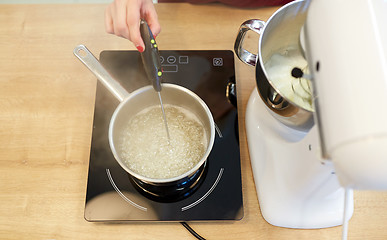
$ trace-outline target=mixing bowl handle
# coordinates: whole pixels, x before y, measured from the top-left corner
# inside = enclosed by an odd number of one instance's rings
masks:
[[[115,97],[121,102],[130,94],[110,75],[102,65],[88,49],[84,45],[80,45],[75,48],[73,52],[76,57],[86,66]]]
[[[265,22],[257,19],[246,20],[240,27],[239,30],[234,46],[234,50],[239,59],[243,62],[251,66],[255,66],[257,61],[257,55],[252,53],[248,51],[242,47],[245,35],[249,30],[253,31],[258,34],[260,35],[262,30],[265,26]]]

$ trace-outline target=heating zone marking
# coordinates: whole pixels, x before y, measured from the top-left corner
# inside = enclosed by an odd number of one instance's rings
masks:
[[[211,188],[200,198],[196,201],[186,206],[181,208],[181,211],[184,211],[189,209],[197,205],[207,198],[215,188],[219,182],[223,174],[224,170],[224,168],[221,168],[217,178]]]
[[[218,127],[216,123],[215,122],[215,127],[216,131],[221,139],[222,137],[223,139],[223,136],[221,131],[219,127]]]
[[[133,206],[143,211],[147,211],[147,208],[139,205],[127,198],[118,188],[113,180],[109,169],[106,169],[107,177],[108,175],[109,180],[111,183],[113,187],[120,196],[127,202]]]

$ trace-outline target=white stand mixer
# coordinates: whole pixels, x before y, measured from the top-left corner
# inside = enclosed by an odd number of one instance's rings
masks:
[[[387,2],[382,0],[369,1],[363,0],[355,1],[315,0],[308,1],[298,0],[281,7],[266,23],[259,20],[250,20],[242,24],[234,47],[237,55],[243,62],[256,67],[257,87],[250,96],[246,112],[246,130],[252,168],[262,215],[271,225],[293,228],[322,228],[340,225],[349,220],[353,212],[353,193],[351,189],[370,189],[387,190],[387,29],[385,25],[387,21]],[[305,50],[310,72],[313,77],[313,95],[316,123],[309,128],[304,126],[308,117],[303,108],[297,105],[292,111],[282,114],[282,106],[292,105],[292,101],[282,94],[271,80],[264,65],[270,57],[288,46]],[[244,35],[249,29],[260,35],[258,55],[252,54],[241,47]],[[285,105],[276,103],[282,97],[287,101]],[[303,26],[305,31],[305,37],[300,33]]]

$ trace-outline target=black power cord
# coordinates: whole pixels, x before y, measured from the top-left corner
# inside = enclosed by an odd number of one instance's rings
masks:
[[[184,222],[180,222],[193,236],[200,240],[207,240],[201,236],[194,230],[187,224],[189,223]]]

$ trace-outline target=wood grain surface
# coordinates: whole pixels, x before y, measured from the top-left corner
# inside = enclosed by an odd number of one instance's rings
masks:
[[[86,5],[78,4],[54,5],[0,5],[0,239],[195,239],[178,223],[141,223],[119,224],[89,223],[83,218],[84,210],[96,84],[96,79],[73,55],[72,50],[79,44],[85,44],[97,57],[102,50],[135,50],[134,46],[127,40],[104,33],[104,4]],[[232,50],[237,31],[242,22],[250,18],[268,19],[277,8],[236,9],[216,4],[206,5],[194,5],[182,3],[156,4],[162,31],[157,40],[161,50]],[[191,222],[191,226],[207,239],[341,239],[341,227],[315,230],[298,230],[275,227],[265,222],[260,213],[250,163],[244,125],[244,113],[248,98],[255,85],[254,69],[235,59],[239,113],[244,210],[244,218],[240,221]],[[355,212],[349,226],[349,239],[387,239],[387,193],[375,192],[355,192]],[[256,52],[258,36],[250,33],[246,40],[246,46]]]

